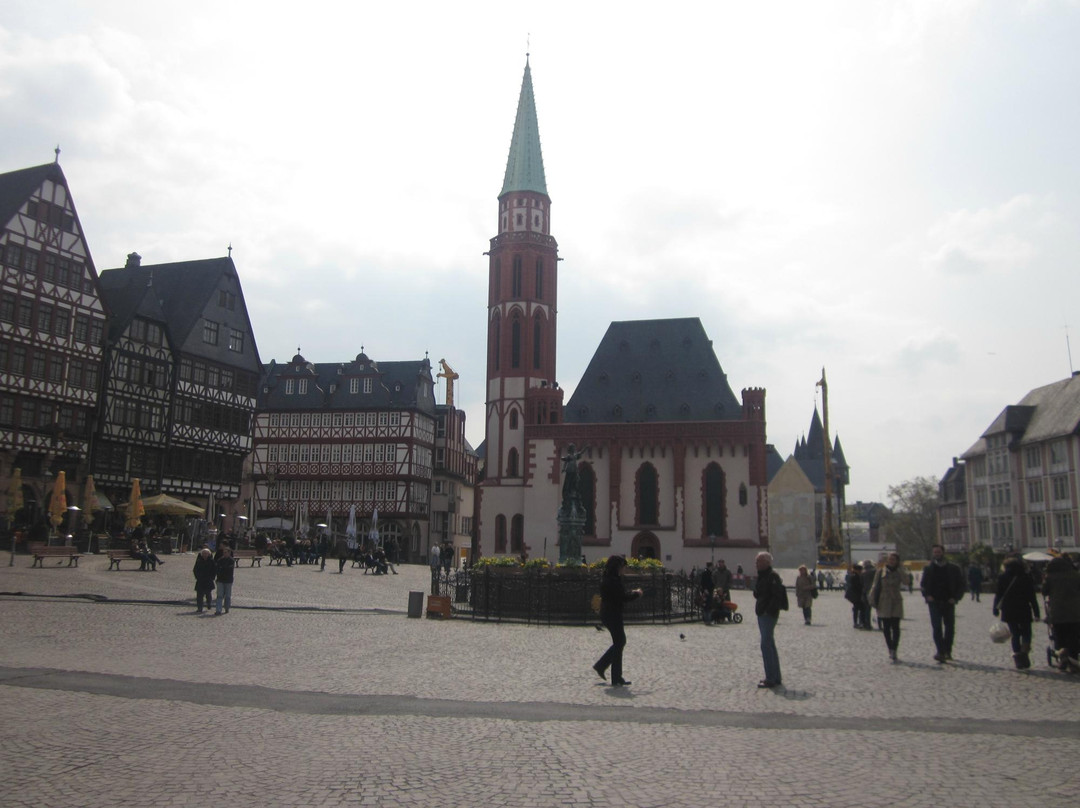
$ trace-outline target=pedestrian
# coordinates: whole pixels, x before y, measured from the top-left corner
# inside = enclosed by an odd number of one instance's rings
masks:
[[[844,597],[852,604],[852,610],[853,626],[856,630],[862,627],[862,581],[860,569],[858,565],[853,565],[849,570],[845,579]]]
[[[862,612],[861,621],[864,629],[873,630],[872,610],[869,596],[870,592],[876,572],[876,565],[868,559],[863,562],[863,570],[861,574],[862,582]]]
[[[992,610],[995,617],[1000,614],[1002,619],[1009,627],[1015,668],[1023,670],[1031,667],[1030,656],[1032,636],[1032,621],[1041,618],[1033,579],[1018,555],[1011,555],[1004,562],[1003,574],[999,576]]]
[[[717,561],[717,565],[712,574],[714,589],[714,596],[724,601],[730,600],[730,592],[732,584],[732,571],[726,567],[725,560],[722,558]]]
[[[703,620],[706,625],[710,625],[712,621],[713,601],[714,597],[713,562],[707,562],[700,579],[700,585],[703,597]]]
[[[224,613],[228,613],[231,605],[231,594],[234,578],[235,563],[233,558],[231,549],[227,544],[223,543],[220,549],[220,555],[216,561],[217,589],[215,615],[220,616],[224,605]]]
[[[774,688],[782,685],[781,667],[774,639],[775,627],[778,621],[780,611],[788,609],[788,598],[782,579],[772,568],[772,556],[767,552],[760,552],[756,557],[757,578],[754,586],[755,607],[758,623],[765,678],[759,682],[758,688]]]
[[[207,611],[211,608],[211,600],[215,587],[215,581],[217,570],[209,548],[204,546],[197,555],[193,569],[195,580],[195,589],[197,597],[197,612],[202,613],[204,609],[204,600]]]
[[[835,586],[835,580],[833,572],[830,571],[825,574],[826,587],[829,592],[833,591]]]
[[[922,571],[921,592],[928,606],[936,652],[933,658],[940,663],[951,661],[955,630],[955,606],[964,593],[963,575],[957,565],[945,559],[944,546],[935,543],[932,547],[932,562]]]
[[[981,568],[977,563],[973,562],[969,565],[967,572],[968,585],[972,601],[980,602],[980,597],[983,580],[983,573]]]
[[[437,577],[439,570],[440,550],[438,544],[433,544],[429,554],[429,563],[432,575]]]
[[[1057,650],[1060,669],[1080,673],[1080,574],[1067,557],[1054,558],[1047,566],[1043,592],[1047,600],[1047,618],[1051,625],[1054,643]]]
[[[905,583],[906,575],[900,564],[900,555],[892,551],[887,557],[885,564],[876,572],[870,591],[870,601],[877,611],[878,621],[885,639],[890,659],[894,663],[898,662],[898,647],[900,639],[900,626],[903,615],[903,599],[902,590]]]
[[[825,573],[819,569],[816,572],[817,585],[819,590],[825,588],[826,584]]]
[[[621,578],[627,567],[626,558],[620,555],[612,555],[606,560],[601,585],[601,602],[600,613],[601,621],[611,635],[611,646],[592,667],[601,679],[606,679],[606,672],[610,666],[612,685],[618,687],[632,684],[623,678],[622,663],[626,639],[623,620],[623,610],[624,604],[642,596],[642,589],[624,590]]]
[[[813,578],[804,564],[798,568],[798,576],[795,583],[795,590],[797,605],[802,610],[805,625],[811,625],[812,619],[812,608],[813,600],[817,595],[817,588]]]

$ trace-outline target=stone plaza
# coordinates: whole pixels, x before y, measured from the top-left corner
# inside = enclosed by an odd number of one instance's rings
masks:
[[[47,561],[45,569],[31,569],[28,556],[0,568],[1,804],[7,806],[718,806],[1075,806],[1080,792],[1080,681],[1045,667],[1046,626],[1035,625],[1034,668],[1016,672],[1008,647],[990,642],[991,597],[960,604],[954,664],[935,664],[926,607],[916,593],[907,597],[899,664],[890,664],[880,633],[852,630],[849,606],[839,592],[822,592],[808,627],[797,610],[782,615],[777,635],[785,686],[774,691],[756,689],[762,670],[751,593],[733,593],[747,619],[742,625],[630,625],[626,653],[627,688],[611,688],[590,670],[609,640],[593,628],[408,618],[409,592],[429,590],[427,567],[401,566],[399,575],[374,576],[346,566],[243,567],[237,571],[232,611],[220,617],[195,614],[191,556],[172,555],[157,572],[108,571],[104,556],[85,556],[77,569]]]

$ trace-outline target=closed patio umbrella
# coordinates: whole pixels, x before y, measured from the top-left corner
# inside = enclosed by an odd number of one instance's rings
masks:
[[[22,481],[21,468],[15,467],[10,478],[7,505],[7,512],[8,526],[10,527],[17,512],[23,508],[24,504],[22,492]],[[11,530],[11,554],[8,566],[14,566],[16,536],[14,530]]]
[[[67,511],[66,482],[66,475],[65,471],[60,471],[57,475],[48,507],[49,521],[55,531],[60,525]]]
[[[140,525],[142,517],[145,513],[141,495],[139,478],[133,478],[131,492],[125,515],[125,528],[135,528]]]

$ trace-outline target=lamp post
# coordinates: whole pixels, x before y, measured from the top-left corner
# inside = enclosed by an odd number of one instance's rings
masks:
[[[711,550],[711,562],[715,564],[715,549],[717,537],[713,533],[708,536]]]

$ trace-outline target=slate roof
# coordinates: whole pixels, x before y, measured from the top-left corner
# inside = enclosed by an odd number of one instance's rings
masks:
[[[109,340],[113,341],[121,336],[136,315],[155,322],[164,323],[168,332],[168,318],[151,283],[142,284],[133,281],[119,286],[102,281],[102,299],[110,313],[109,324]]]
[[[1017,405],[1009,405],[1004,408],[980,437],[961,457],[967,458],[987,453],[987,436],[1005,432],[1021,445],[1045,441],[1050,439],[1080,434],[1080,373],[1070,377],[1032,390],[1025,395]]]
[[[67,182],[59,163],[55,162],[0,174],[0,226],[4,225],[12,219],[33,192],[40,188],[45,181],[50,179],[67,187]]]
[[[816,406],[815,407],[809,430],[806,436],[797,441],[793,455],[805,474],[819,492],[823,492],[825,488],[824,451],[824,428]],[[838,437],[834,440],[831,454],[834,476],[841,484],[846,485],[850,482],[849,469]]]
[[[344,409],[354,410],[402,408],[415,408],[434,415],[436,410],[430,360],[372,362],[364,353],[347,363],[311,363],[298,353],[288,364],[272,362],[267,365],[257,399],[257,408],[279,410]],[[307,395],[300,395],[296,389],[292,395],[286,395],[284,381],[288,378],[299,379],[306,378],[310,380]],[[350,393],[349,379],[370,377],[373,381],[372,392],[365,395],[362,383],[357,393]],[[423,379],[430,393],[418,401],[417,390]]]
[[[730,387],[699,318],[655,320],[623,321],[611,323],[574,393],[564,409],[564,423],[687,422],[740,420],[743,408]]]
[[[527,59],[519,99],[509,154],[500,197],[509,192],[518,191],[531,191],[547,195],[547,191],[530,67]]]

